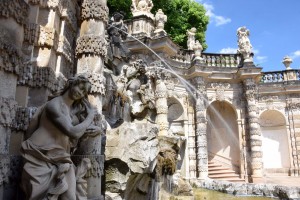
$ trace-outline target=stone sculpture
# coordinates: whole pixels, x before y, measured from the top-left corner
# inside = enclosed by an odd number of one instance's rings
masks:
[[[100,127],[94,125],[93,122],[95,111],[88,101],[87,96],[91,88],[91,84],[85,76],[78,75],[69,79],[64,90],[57,96],[53,98],[41,107],[36,113],[32,120],[28,129],[29,138],[22,143],[21,152],[25,163],[22,175],[22,187],[26,195],[26,199],[34,200],[47,199],[66,199],[75,200],[77,195],[80,199],[84,199],[83,182],[82,178],[86,171],[90,166],[90,161],[86,158],[82,160],[82,163],[77,170],[70,157],[72,148],[76,146],[78,139],[85,135],[90,136],[95,136],[101,132]],[[79,195],[76,188],[78,188]]]
[[[252,54],[253,54],[252,50],[252,46],[249,39],[250,31],[245,27],[241,27],[237,29],[238,43],[238,53],[242,54],[244,59],[244,62],[253,62]]]
[[[197,40],[193,46],[193,50],[195,51],[195,55],[194,60],[203,60],[203,58],[201,58],[201,55],[203,48],[200,42]]]
[[[154,33],[162,33],[160,32],[166,33],[164,29],[164,25],[167,21],[167,16],[163,13],[162,9],[158,9],[157,13],[156,13],[155,17],[156,31],[155,29]]]
[[[188,36],[187,44],[188,50],[193,50],[194,44],[195,44],[195,40],[196,28],[194,27],[189,30],[187,30],[187,38]]]
[[[128,60],[130,56],[130,52],[122,42],[124,40],[127,38],[127,26],[124,24],[123,19],[124,18],[123,14],[117,12],[113,14],[113,16],[109,22],[109,26],[107,30],[108,36],[109,34],[110,43],[110,47],[108,52],[108,56],[112,59],[114,57],[116,57],[120,59],[123,58],[126,60]]]
[[[145,12],[149,12],[149,14],[152,8],[153,8],[153,4],[152,0],[133,0],[132,3],[131,9],[133,13],[139,12],[140,11]]]

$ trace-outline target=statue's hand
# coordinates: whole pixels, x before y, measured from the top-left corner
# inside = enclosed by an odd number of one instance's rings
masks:
[[[85,105],[87,113],[88,113],[88,117],[94,118],[92,117],[94,117],[96,113],[96,109],[89,103],[91,102],[88,102],[85,98],[83,101],[84,106]]]
[[[93,125],[90,125],[85,132],[86,136],[93,137],[97,136],[97,135],[101,134],[101,127]]]

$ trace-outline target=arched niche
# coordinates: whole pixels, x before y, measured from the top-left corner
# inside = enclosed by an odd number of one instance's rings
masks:
[[[180,135],[184,135],[184,109],[182,105],[178,99],[172,97],[170,98],[169,98],[167,102],[168,104],[168,119],[170,126],[170,132],[171,130],[173,134]]]
[[[268,110],[263,112],[260,116],[259,121],[261,129],[262,137],[262,143],[263,157],[264,169],[273,169],[284,168],[288,169],[290,166],[290,155],[288,143],[288,138],[286,128],[286,120],[284,116],[281,112],[274,110]],[[270,170],[270,172],[277,172],[276,170],[274,171]]]
[[[238,132],[237,117],[236,111],[231,104],[225,101],[215,101],[210,104],[207,110],[207,136],[208,150],[209,160],[222,164],[225,166],[230,167],[239,174],[240,157],[239,136]]]

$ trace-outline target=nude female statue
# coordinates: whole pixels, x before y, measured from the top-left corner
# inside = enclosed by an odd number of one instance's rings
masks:
[[[26,195],[26,199],[33,200],[51,199],[76,200],[76,184],[75,167],[70,157],[71,148],[75,146],[77,140],[85,134],[94,135],[99,134],[99,129],[92,124],[95,113],[95,111],[87,100],[87,95],[90,90],[92,84],[83,75],[79,75],[69,80],[67,86],[61,94],[47,102],[35,115],[28,130],[30,137],[22,143],[21,153],[25,161],[22,176],[22,187]]]

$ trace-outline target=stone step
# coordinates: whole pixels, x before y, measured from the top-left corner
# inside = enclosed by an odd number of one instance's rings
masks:
[[[245,182],[245,179],[237,178],[220,178],[216,180],[222,180],[232,182]]]
[[[208,173],[209,175],[220,174],[235,174],[235,172],[231,170],[219,170],[215,171],[209,171]]]
[[[220,166],[222,167],[216,167],[208,168],[208,171],[212,171],[223,170],[229,170],[231,169],[226,167]]]
[[[209,175],[209,178],[218,179],[222,178],[226,178],[226,181],[228,179],[235,178],[239,178],[239,175],[231,173],[229,174],[221,174]]]
[[[221,167],[223,166],[221,164],[217,164],[213,163],[212,164],[208,164],[208,168]]]

